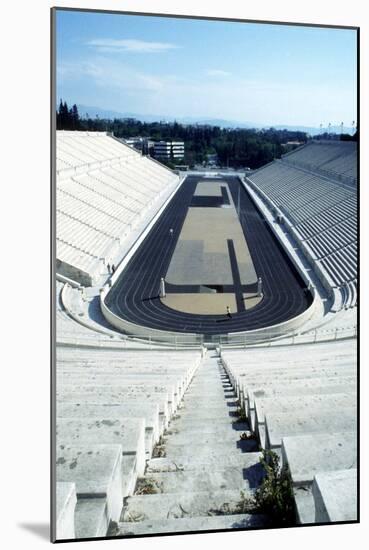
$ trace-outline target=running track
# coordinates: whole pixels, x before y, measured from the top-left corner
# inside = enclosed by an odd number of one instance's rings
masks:
[[[197,183],[202,177],[188,176],[135,254],[107,296],[105,301],[107,306],[117,315],[133,323],[157,329],[187,333],[189,332],[207,335],[223,334],[266,327],[291,319],[304,311],[311,303],[311,294],[304,290],[304,283],[252,201],[236,177],[223,177],[227,181],[236,207],[238,203],[238,192],[240,192],[240,222],[246,237],[257,275],[262,277],[264,297],[262,301],[252,309],[235,313],[229,319],[224,315],[197,315],[176,311],[162,304],[159,297],[160,278],[165,276],[183,223]],[[170,237],[169,228],[174,228],[174,237]]]

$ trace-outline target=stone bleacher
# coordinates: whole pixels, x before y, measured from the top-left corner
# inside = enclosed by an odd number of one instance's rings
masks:
[[[133,495],[137,482],[169,424],[201,361],[201,351],[145,350],[116,348],[113,334],[103,334],[105,348],[99,348],[93,320],[69,316],[60,301],[62,282],[57,282],[57,334],[65,342],[57,346],[56,414],[57,434],[56,457],[56,527],[58,540],[105,536],[110,525],[120,520],[124,499]],[[262,448],[276,451],[290,471],[300,523],[326,522],[356,519],[356,507],[356,343],[352,339],[330,343],[223,351],[222,360],[252,429]],[[74,268],[70,273],[88,285],[123,246],[135,226],[139,227],[143,216],[159,209],[163,201],[154,202],[161,193],[168,195],[178,182],[176,175],[103,133],[58,132],[57,213],[57,256],[59,263]],[[283,160],[255,172],[252,179],[286,215],[311,255],[341,291],[346,304],[356,306],[356,188],[342,186],[318,173],[302,169]],[[176,451],[183,464],[194,455],[193,448],[179,432],[171,453],[177,463]],[[198,434],[192,440],[202,448],[216,444],[220,431],[210,435]],[[159,495],[150,495],[148,505],[154,516],[168,510],[155,502]],[[69,294],[79,300],[93,288],[85,288]],[[200,397],[187,399],[188,407],[195,409]],[[214,528],[220,528],[224,518],[217,516],[216,521]],[[162,525],[170,532],[172,524],[166,518]],[[195,509],[198,504],[189,496],[188,504]],[[150,525],[142,524],[143,533],[150,532]],[[340,492],[340,503],[337,507],[337,486]],[[227,461],[232,462],[232,453],[227,453]],[[338,157],[329,160],[339,166]],[[73,343],[73,337],[85,344]],[[214,451],[214,463],[220,459]],[[172,506],[169,494],[167,506]]]
[[[240,404],[261,447],[276,452],[290,472],[294,492],[298,521],[303,524],[319,522],[355,520],[356,516],[356,441],[357,404],[356,383],[356,341],[352,339],[341,342],[301,345],[289,347],[269,348],[267,353],[261,348],[250,349],[246,352],[239,350],[222,351],[222,362],[237,393]],[[342,484],[346,488],[342,495],[337,491],[334,479],[343,469]]]
[[[288,162],[293,162],[309,168],[313,170],[323,170],[328,173],[331,172],[333,177],[343,175],[356,179],[357,173],[356,142],[352,141],[335,141],[318,140],[309,142],[308,145],[286,154],[283,159]]]
[[[272,204],[288,221],[287,225],[301,243],[305,252],[325,278],[330,287],[340,289],[344,307],[352,307],[356,305],[357,259],[357,192],[356,185],[344,185],[335,177],[355,171],[351,165],[356,164],[356,142],[333,142],[312,142],[286,155],[252,174],[249,179],[254,187],[268,197]],[[327,173],[330,166],[332,171]]]
[[[57,166],[57,199],[56,204],[57,216],[57,271],[87,285],[92,284],[101,273],[106,272],[106,265],[114,263],[125,242],[134,228],[138,227],[148,212],[153,217],[169,193],[179,182],[178,176],[160,164],[145,157],[104,132],[86,132],[58,131],[56,148]]]
[[[57,451],[57,539],[105,536],[111,521],[117,522],[120,516],[124,498],[133,493],[138,476],[142,476],[146,464],[173,416],[201,360],[201,351],[130,351],[96,350],[92,356],[90,349],[66,348],[57,348],[57,398],[56,407],[57,431],[56,435]]]

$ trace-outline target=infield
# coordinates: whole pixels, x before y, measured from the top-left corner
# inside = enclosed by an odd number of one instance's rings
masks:
[[[224,286],[249,285],[257,283],[257,276],[251,256],[227,182],[219,180],[217,181],[200,181],[195,188],[194,198],[201,197],[203,206],[192,206],[188,209],[165,279],[171,285],[181,285],[181,292],[170,294],[162,301],[169,307],[190,313],[205,314],[220,314],[225,312],[228,305],[232,311],[237,312],[237,304],[234,292],[225,292]],[[194,295],[182,287],[196,285],[200,286],[198,295]],[[247,306],[252,307],[261,299],[253,299]],[[235,265],[238,273],[235,277]],[[230,249],[230,240],[233,244]]]

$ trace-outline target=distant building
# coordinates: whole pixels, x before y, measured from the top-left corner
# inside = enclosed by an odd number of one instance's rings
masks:
[[[139,151],[141,151],[143,155],[146,155],[152,152],[154,144],[154,141],[153,141],[146,137],[145,137],[138,136],[129,138],[121,140],[124,142],[124,143],[134,148]]]
[[[184,156],[184,141],[159,141],[154,143],[154,154],[155,158],[160,159],[170,160],[171,158],[176,159],[182,159]]]
[[[182,141],[172,141],[172,155],[174,159],[178,158],[183,158],[184,156],[184,142]]]
[[[122,140],[126,143],[126,144],[140,151],[144,150],[143,149],[143,139],[145,138],[139,137],[133,137]]]
[[[207,165],[209,166],[213,166],[217,165],[218,161],[218,157],[217,154],[208,154],[206,155],[207,159]]]

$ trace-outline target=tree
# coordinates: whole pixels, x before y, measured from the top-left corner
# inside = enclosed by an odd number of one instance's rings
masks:
[[[180,140],[185,142],[185,156],[183,162],[192,166],[205,161],[209,153],[216,154],[220,165],[238,168],[248,167],[254,169],[259,167],[281,156],[284,151],[282,145],[289,141],[298,141],[303,143],[308,140],[306,133],[284,129],[267,128],[262,130],[245,128],[223,128],[216,126],[195,124],[183,125],[176,121],[169,123],[159,121],[150,123],[142,122],[132,118],[110,119],[91,118],[87,113],[85,117],[80,118],[76,104],[69,109],[67,103],[60,100],[57,116],[57,129],[114,132],[115,136],[122,138],[137,136],[147,137],[153,140]],[[328,137],[340,139],[332,134]]]
[[[63,102],[61,98],[59,105],[57,113],[57,129],[66,130],[76,130],[80,129],[80,119],[77,106],[75,103],[70,110],[66,101]]]

